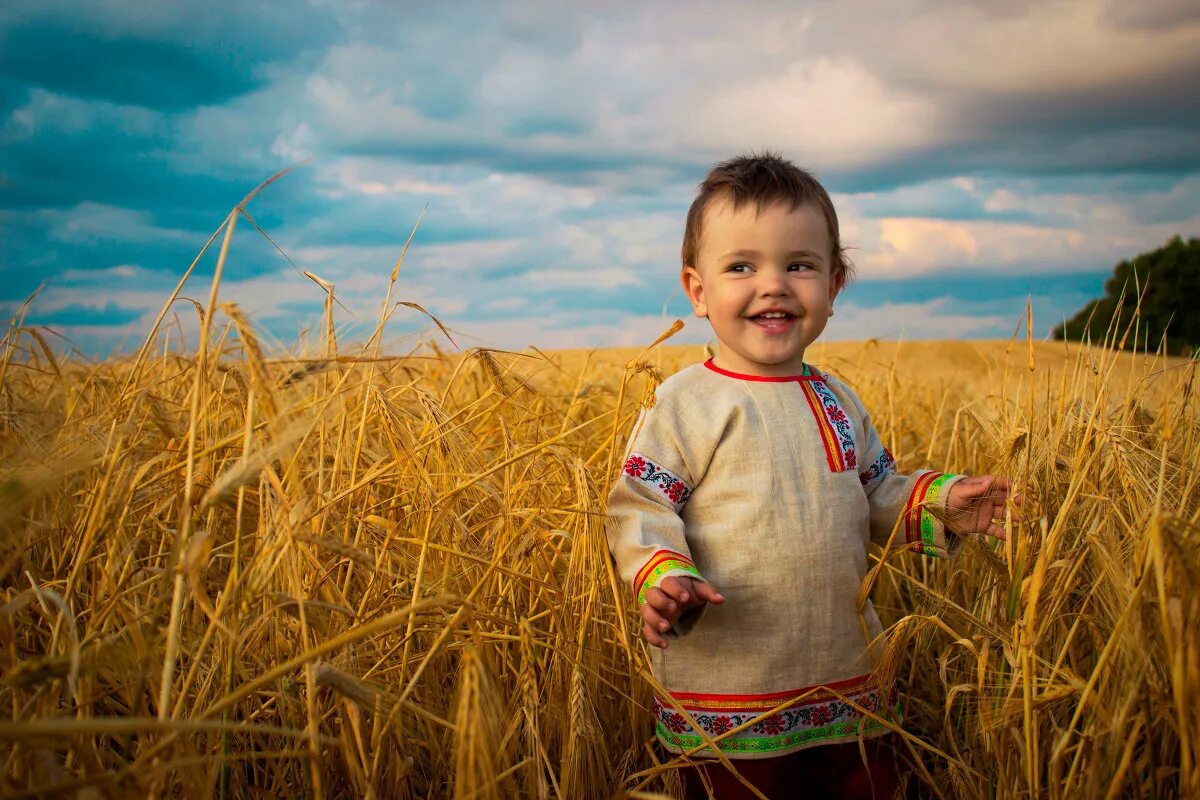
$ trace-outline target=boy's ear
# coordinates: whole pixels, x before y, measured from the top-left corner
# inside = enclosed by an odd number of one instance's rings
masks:
[[[704,298],[704,291],[700,274],[696,268],[690,265],[685,265],[681,273],[681,282],[686,293],[693,306],[695,316],[699,318],[707,318],[707,307]]]
[[[833,316],[833,308],[834,302],[837,296],[844,287],[846,280],[846,274],[843,270],[831,276],[829,294],[829,316]]]

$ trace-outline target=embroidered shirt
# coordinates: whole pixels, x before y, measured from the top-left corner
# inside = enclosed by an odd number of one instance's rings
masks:
[[[640,606],[647,590],[673,575],[706,579],[726,597],[725,604],[701,607],[677,621],[667,650],[651,649],[655,676],[671,695],[655,699],[656,733],[667,748],[680,753],[706,744],[680,707],[710,736],[729,757],[765,757],[887,730],[846,700],[883,717],[899,719],[894,687],[877,685],[868,644],[882,629],[869,600],[858,614],[858,594],[867,570],[868,542],[886,543],[896,527],[892,545],[944,556],[948,553],[945,528],[931,510],[941,508],[956,476],[926,471],[902,477],[859,400],[843,382],[806,366],[803,375],[773,378],[744,375],[719,368],[709,361],[682,369],[657,387],[655,406],[642,410],[608,501],[607,537],[621,577],[630,583]]]

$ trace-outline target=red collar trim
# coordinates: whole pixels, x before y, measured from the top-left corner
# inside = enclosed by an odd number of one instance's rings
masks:
[[[807,380],[821,380],[822,376],[815,370],[805,363],[805,369],[809,374],[786,376],[758,376],[734,372],[719,367],[712,363],[713,358],[711,357],[704,362],[704,366],[717,373],[729,377],[743,380],[765,382],[787,382]]]

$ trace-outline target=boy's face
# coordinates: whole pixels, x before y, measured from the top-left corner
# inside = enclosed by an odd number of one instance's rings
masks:
[[[783,204],[773,204],[757,210],[751,203],[736,211],[723,196],[710,202],[704,214],[697,264],[685,266],[681,278],[697,317],[707,317],[721,345],[713,363],[730,371],[762,376],[788,376],[802,373],[805,349],[821,334],[832,311],[833,302],[843,283],[842,276],[831,276],[831,242],[824,215],[810,204],[790,211]],[[783,312],[783,318],[763,318],[764,312]]]

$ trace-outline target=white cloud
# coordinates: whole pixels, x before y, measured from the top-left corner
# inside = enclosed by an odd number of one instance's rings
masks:
[[[154,280],[160,276],[135,264],[120,264],[115,266],[101,269],[68,269],[64,271],[56,278],[56,282],[69,283],[78,283],[82,282],[98,284],[106,284],[109,280],[126,279]]]
[[[956,177],[949,183],[964,190],[987,212],[1018,214],[1018,219],[947,218],[927,216],[865,215],[861,208],[865,201],[879,201],[879,195],[844,195],[837,198],[844,243],[853,246],[851,254],[861,278],[893,279],[958,270],[1005,270],[1005,274],[1102,270],[1127,257],[1162,245],[1169,237],[1200,230],[1200,180],[1189,177],[1169,190],[1131,193],[1119,198],[1108,193],[1054,192],[1032,179],[1005,180],[994,178],[984,181]]]
[[[484,303],[482,307],[486,310],[491,311],[511,311],[522,308],[528,305],[528,298],[523,296],[513,296],[489,301]]]
[[[542,349],[569,349],[594,347],[647,346],[672,325],[676,318],[653,315],[633,315],[614,312],[605,315],[608,319],[598,320],[589,315],[558,312],[544,315],[516,317],[484,324],[463,324],[456,327],[464,336],[463,346],[489,346],[518,350],[532,344]],[[685,329],[670,340],[672,344],[702,343],[711,340],[712,330],[703,320],[685,319]]]
[[[679,96],[666,98],[667,113],[661,116],[671,128],[664,133],[679,147],[713,153],[757,148],[766,143],[788,152],[805,165],[820,172],[884,158],[937,140],[944,123],[942,112],[933,102],[909,92],[896,91],[850,58],[796,60],[777,74],[766,74],[725,86],[694,86]],[[659,119],[658,108],[645,112]]]
[[[583,289],[596,288],[611,289],[626,286],[636,286],[641,284],[641,280],[632,270],[624,268],[594,269],[588,267],[579,269],[550,269],[532,270],[524,274],[523,279],[540,290],[555,288],[572,288]]]
[[[532,343],[541,348],[631,347],[649,345],[674,322],[675,316],[633,315],[616,312],[606,315],[610,319],[599,319],[592,313],[574,315],[558,312],[544,315],[516,317],[484,324],[461,323],[454,328],[464,335],[463,346],[482,345],[518,350]],[[997,336],[1013,327],[1016,317],[980,313],[968,303],[952,304],[944,298],[922,303],[888,303],[876,308],[840,304],[820,340],[862,340],[869,337],[892,339],[946,339]],[[669,341],[673,344],[700,344],[717,341],[707,321],[687,316],[684,329]]]
[[[375,159],[352,157],[339,159],[327,165],[320,165],[319,169],[321,181],[334,187],[324,190],[338,198],[348,193],[375,196],[396,193],[427,195],[451,195],[462,191],[461,185],[457,182],[426,180],[418,176],[420,169],[412,165]]]
[[[97,275],[98,280],[92,280],[90,275],[86,278],[72,281],[56,280],[48,284],[35,300],[34,308],[40,313],[50,313],[73,308],[101,310],[113,305],[123,309],[142,311],[150,309],[160,309],[169,297],[173,286],[163,285],[159,288],[138,288],[139,282],[122,278],[113,280],[102,269]],[[194,292],[184,293],[190,297]]]
[[[149,214],[143,211],[116,207],[89,201],[85,201],[66,211],[42,211],[51,227],[51,233],[56,239],[72,242],[118,241],[135,242],[173,242],[186,243],[196,240],[195,232],[181,229],[158,226],[152,220]]]
[[[837,46],[846,47],[852,33],[857,33],[855,50],[874,71],[906,82],[964,92],[1029,93],[1044,94],[1087,91],[1144,80],[1176,68],[1200,54],[1200,28],[1195,19],[1168,27],[1139,29],[1116,21],[1094,0],[1072,0],[1052,3],[1005,4],[1004,8],[955,3],[913,14],[911,8],[887,2],[871,3],[869,9],[858,3],[831,9],[830,29]]]
[[[317,145],[317,139],[308,122],[300,122],[292,127],[290,131],[280,132],[271,145],[270,152],[285,163],[298,163],[314,156]]]
[[[863,340],[867,338],[950,339],[996,335],[997,329],[1012,328],[1015,320],[1004,316],[971,313],[970,303],[959,303],[957,308],[944,298],[921,303],[885,303],[877,307],[863,307],[849,303],[837,305],[822,337],[829,340]]]
[[[473,241],[419,245],[410,250],[402,271],[413,273],[420,271],[425,280],[429,272],[440,271],[458,274],[460,278],[464,275],[479,277],[512,258],[521,248],[523,240],[510,239]]]

